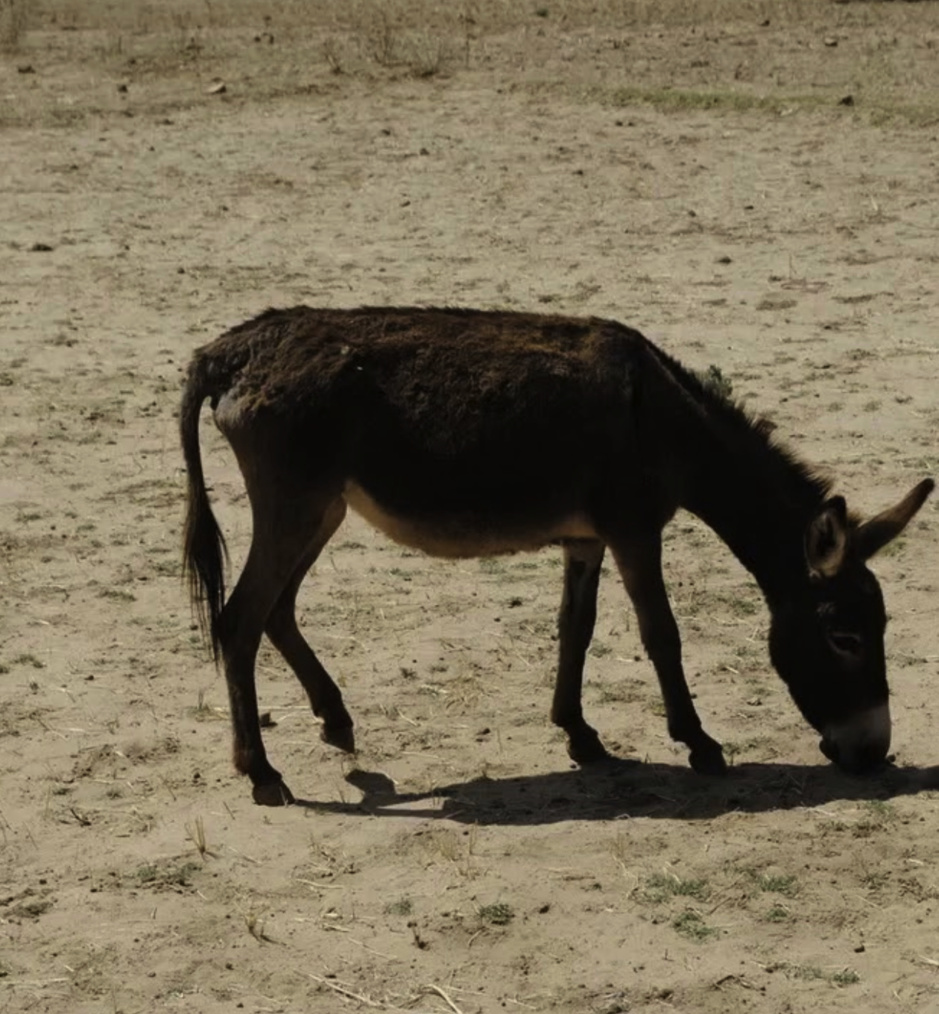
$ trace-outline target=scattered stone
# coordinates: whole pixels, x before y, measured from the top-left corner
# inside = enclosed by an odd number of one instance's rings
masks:
[[[214,81],[207,90],[207,94],[214,95],[223,94],[227,92],[227,87],[225,83],[221,81]]]
[[[849,94],[839,99],[839,105],[849,107],[854,106],[855,102],[853,95]]]

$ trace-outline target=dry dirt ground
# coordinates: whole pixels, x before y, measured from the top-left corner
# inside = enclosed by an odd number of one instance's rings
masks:
[[[854,507],[873,512],[939,468],[936,452],[939,297],[939,4],[786,2],[349,3],[6,3],[0,14],[0,538],[0,1012],[234,1011],[595,1012],[919,1012],[939,1010],[939,832],[936,717],[939,506],[934,499],[876,565],[887,599],[897,767],[873,780],[849,780],[830,769],[766,659],[766,610],[751,579],[697,519],[681,514],[669,528],[667,572],[700,711],[735,763],[722,783],[696,778],[667,737],[656,684],[618,581],[606,574],[586,693],[588,714],[625,763],[606,772],[574,771],[547,716],[560,579],[558,553],[446,564],[400,549],[350,518],[303,588],[302,620],[356,717],[360,754],[354,763],[321,744],[298,683],[267,648],[258,671],[268,750],[301,802],[282,811],[259,808],[230,766],[226,692],[192,626],[178,567],[183,485],[175,422],[181,373],[193,348],[269,305],[458,304],[608,315],[635,325],[696,369],[713,366],[805,456],[830,468]],[[213,496],[238,567],[250,532],[240,476],[206,414],[202,439]]]

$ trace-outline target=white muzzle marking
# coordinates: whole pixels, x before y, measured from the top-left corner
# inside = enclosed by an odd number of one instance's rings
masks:
[[[845,767],[850,768],[885,759],[889,751],[891,739],[891,717],[888,703],[884,703],[858,713],[848,720],[830,725],[824,732],[824,739],[834,746],[837,756],[837,763]]]

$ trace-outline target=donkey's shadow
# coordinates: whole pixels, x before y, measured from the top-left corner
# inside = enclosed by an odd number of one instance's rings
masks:
[[[541,825],[574,820],[612,820],[636,817],[668,819],[707,820],[733,811],[753,813],[811,807],[838,801],[885,801],[939,789],[939,766],[920,768],[887,766],[881,773],[863,778],[849,777],[830,765],[798,765],[781,763],[743,764],[732,768],[725,779],[704,778],[682,765],[616,760],[589,768],[502,778],[481,777],[437,787],[427,792],[399,792],[388,775],[358,769],[350,772],[345,779],[364,794],[357,803],[297,799],[296,804],[314,811],[389,817],[445,818],[466,823],[489,825]],[[428,807],[413,806],[426,800]]]

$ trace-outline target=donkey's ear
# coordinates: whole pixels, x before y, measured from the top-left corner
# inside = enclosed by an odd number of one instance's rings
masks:
[[[832,578],[839,570],[845,561],[848,545],[848,527],[846,503],[843,497],[837,496],[825,502],[809,524],[805,535],[804,544],[806,559],[811,576],[818,578]]]
[[[930,477],[918,484],[898,503],[859,526],[855,535],[857,550],[862,559],[868,559],[903,531],[906,526],[919,510],[934,488],[935,483]]]

